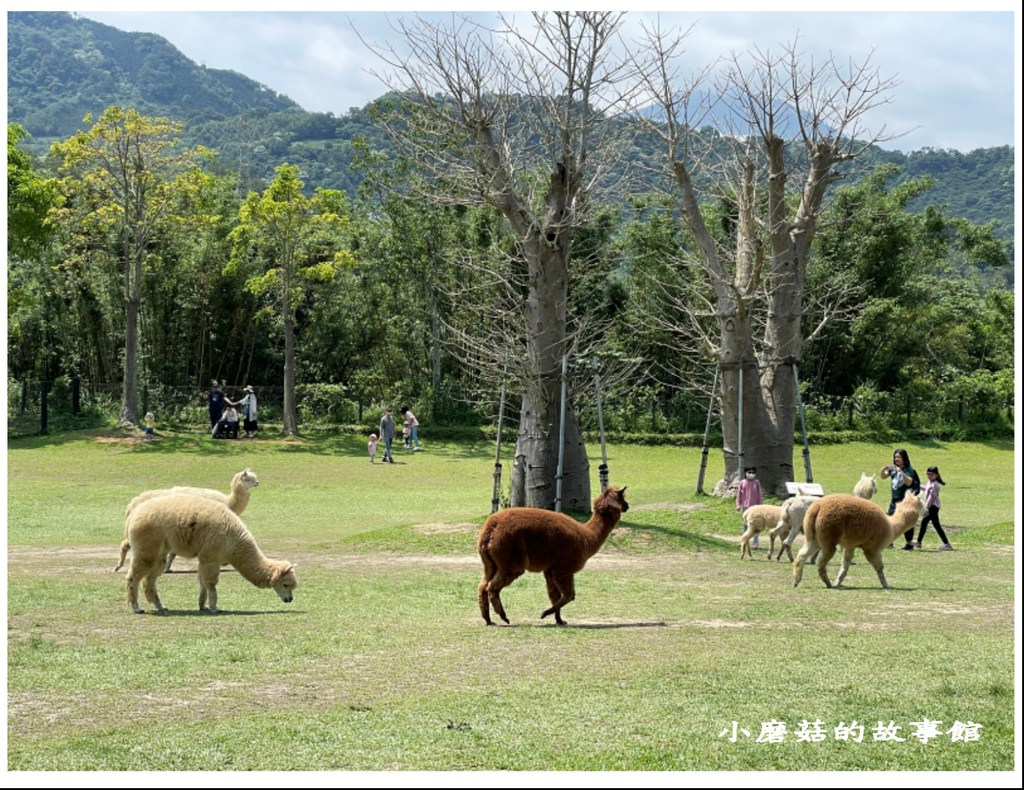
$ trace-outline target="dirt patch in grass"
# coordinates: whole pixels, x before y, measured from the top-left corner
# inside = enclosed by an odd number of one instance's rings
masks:
[[[639,512],[646,512],[653,511],[664,512],[687,513],[710,509],[710,505],[703,503],[685,503],[663,502],[631,506],[631,510]]]
[[[424,534],[463,533],[474,533],[479,531],[481,525],[469,522],[453,523],[438,523],[415,524],[411,527],[415,531]]]

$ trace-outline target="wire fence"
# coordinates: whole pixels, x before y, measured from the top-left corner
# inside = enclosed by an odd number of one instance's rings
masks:
[[[998,434],[1013,430],[1014,421],[1013,396],[998,396],[983,390],[965,394],[944,387],[928,391],[862,392],[852,397],[835,399],[805,397],[808,430],[820,432],[917,430],[970,435]],[[65,377],[54,381],[8,379],[7,393],[8,435],[13,437],[106,425],[120,414],[122,383],[96,383]],[[604,395],[604,428],[611,433],[642,436],[690,434],[703,431],[708,405],[688,392],[664,402],[642,388]],[[296,386],[296,409],[300,426],[329,426],[376,425],[384,402],[363,402],[342,385],[313,384]],[[203,390],[192,385],[147,385],[140,387],[139,415],[154,411],[158,426],[179,430],[206,431],[209,426],[209,411]],[[411,401],[415,413],[437,425],[486,425],[496,421],[496,408],[455,401],[448,393],[438,393],[436,407],[427,401]],[[256,388],[261,425],[281,422],[284,386],[260,386]],[[582,430],[596,429],[596,409],[579,403],[576,410]],[[245,395],[241,387],[226,387],[225,395],[234,402]],[[514,415],[514,397],[506,414]]]

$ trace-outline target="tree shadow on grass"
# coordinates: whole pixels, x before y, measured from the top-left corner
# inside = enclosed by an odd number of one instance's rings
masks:
[[[270,615],[303,615],[309,613],[305,610],[298,610],[294,609],[286,610],[281,609],[273,610],[245,611],[237,611],[221,609],[215,614],[209,611],[189,610],[169,610],[163,614],[158,614],[155,610],[147,609],[143,614],[159,617],[187,617],[220,618],[228,616],[240,616],[244,617]]]

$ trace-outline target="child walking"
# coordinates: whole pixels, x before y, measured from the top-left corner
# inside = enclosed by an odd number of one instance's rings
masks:
[[[740,483],[737,493],[736,508],[741,513],[750,507],[763,504],[762,492],[760,483],[756,477],[756,468],[749,467],[745,469],[744,479]],[[758,536],[754,535],[753,548],[758,550]],[[742,530],[745,531],[745,525]]]
[[[376,435],[371,433],[369,436],[368,445],[367,445],[371,465],[375,463],[375,458],[377,450],[378,439]]]
[[[928,513],[922,520],[915,548],[921,549],[921,542],[930,523],[934,524],[935,530],[944,544],[938,549],[948,551],[953,550],[941,526],[939,518],[940,502],[939,497],[940,487],[945,485],[937,467],[933,466],[927,469],[926,474],[928,481],[924,488],[924,504],[928,509]]]

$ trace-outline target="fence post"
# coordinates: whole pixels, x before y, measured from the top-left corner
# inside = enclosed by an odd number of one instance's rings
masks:
[[[23,380],[21,404],[20,412],[23,414],[25,412],[27,404],[28,389],[29,387],[28,379]]]
[[[80,379],[76,376],[72,381],[72,412],[74,416],[78,416],[80,409]]]
[[[48,389],[46,380],[40,383],[41,399],[41,433],[46,433],[48,422]]]

